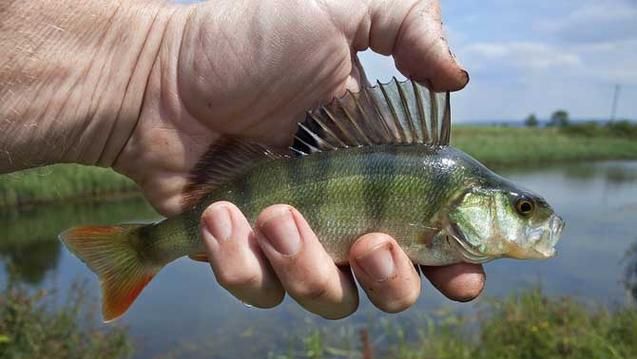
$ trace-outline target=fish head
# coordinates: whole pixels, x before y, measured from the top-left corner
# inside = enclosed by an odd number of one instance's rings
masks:
[[[542,197],[530,191],[514,187],[507,182],[499,182],[506,185],[477,186],[462,194],[448,215],[448,233],[466,261],[480,263],[501,257],[521,259],[544,259],[552,257],[556,254],[555,246],[559,239],[565,223]]]

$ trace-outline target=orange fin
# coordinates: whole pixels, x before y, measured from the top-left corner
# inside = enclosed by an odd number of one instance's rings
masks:
[[[202,262],[209,263],[209,258],[207,254],[203,253],[196,253],[198,254],[193,254],[189,255],[189,258],[196,261]]]
[[[109,322],[116,319],[125,313],[144,288],[162,267],[143,263],[141,257],[133,246],[134,240],[138,235],[137,229],[143,225],[132,225],[102,226],[89,226],[72,228],[60,234],[60,238],[69,250],[84,262],[99,277],[102,291],[102,310],[104,322]]]

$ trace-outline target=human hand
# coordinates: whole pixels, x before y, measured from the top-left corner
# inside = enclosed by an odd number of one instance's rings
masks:
[[[435,90],[456,90],[465,86],[469,77],[453,60],[442,35],[438,0],[300,2],[268,0],[239,1],[223,0],[193,5],[165,5],[150,0],[131,2],[86,0],[80,3],[62,0],[55,2],[15,2],[0,18],[8,26],[1,30],[0,48],[9,60],[0,72],[0,133],[0,173],[56,162],[74,162],[112,167],[138,182],[148,200],[165,216],[179,213],[190,171],[207,149],[225,134],[240,135],[265,144],[280,145],[289,143],[306,110],[361,86],[364,77],[356,65],[356,52],[369,48],[378,53],[394,56],[398,69],[407,77],[430,84]],[[202,217],[205,242],[216,277],[233,294],[251,304],[270,307],[280,301],[284,289],[309,310],[331,318],[347,315],[356,308],[357,296],[350,269],[335,267],[301,216],[297,211],[280,206],[265,209],[257,221],[255,236],[242,215],[229,203],[233,239],[215,248],[206,232],[215,234],[214,221],[223,218],[215,215],[216,203]],[[385,311],[398,311],[412,304],[420,292],[418,274],[393,239],[381,234],[369,234],[358,240],[350,251],[350,266],[373,303]],[[479,294],[485,277],[480,266],[463,264],[448,267],[424,268],[422,272],[451,299],[468,300]],[[286,256],[274,251],[269,243],[280,239],[286,243],[294,239],[288,235],[268,234],[269,230],[280,233],[282,228],[299,228],[300,238],[298,253]],[[374,263],[394,264],[386,280],[373,279]],[[379,261],[362,261],[368,251],[378,254]],[[293,222],[280,213],[292,213]]]
[[[202,3],[175,14],[167,27],[163,44],[149,81],[146,98],[137,127],[114,166],[141,184],[146,195],[161,212],[171,214],[179,212],[190,171],[214,141],[224,135],[237,135],[271,145],[288,145],[305,110],[343,94],[348,89],[356,92],[363,83],[364,76],[357,65],[356,52],[370,47],[377,52],[394,55],[397,66],[406,76],[430,84],[435,90],[456,90],[465,86],[469,77],[454,61],[443,38],[437,1],[372,1],[365,5],[351,1],[327,3],[305,2],[298,4],[286,1],[232,2]],[[202,216],[202,234],[212,268],[219,283],[240,300],[259,307],[271,307],[278,304],[286,291],[307,310],[329,318],[339,318],[351,314],[359,303],[352,271],[374,305],[385,311],[396,312],[411,306],[420,294],[419,272],[392,238],[382,234],[368,234],[356,241],[349,253],[351,269],[335,265],[299,212],[282,204],[265,209],[257,219],[254,232],[238,208],[229,203],[215,203]],[[447,267],[421,268],[424,275],[449,298],[464,301],[477,297],[483,287],[484,273],[480,265],[459,264]]]

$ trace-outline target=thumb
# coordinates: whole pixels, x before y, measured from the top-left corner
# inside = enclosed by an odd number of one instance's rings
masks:
[[[470,79],[467,72],[459,66],[451,52],[445,39],[442,25],[440,4],[438,0],[402,1],[378,0],[371,3],[369,23],[369,47],[376,52],[387,55],[393,55],[398,70],[406,77],[428,85],[432,90],[441,91],[455,91],[464,88]]]

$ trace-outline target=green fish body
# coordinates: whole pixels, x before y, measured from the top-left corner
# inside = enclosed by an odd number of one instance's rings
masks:
[[[97,273],[102,282],[104,319],[109,321],[122,315],[153,276],[168,263],[183,256],[201,257],[205,253],[200,237],[200,217],[207,206],[216,201],[228,201],[237,205],[252,224],[262,209],[274,204],[288,204],[298,209],[307,220],[336,264],[346,263],[348,251],[354,240],[365,233],[380,232],[392,235],[415,264],[444,265],[461,262],[482,263],[499,257],[544,258],[552,256],[564,223],[541,197],[519,187],[492,172],[474,159],[449,145],[450,118],[448,95],[437,95],[411,82],[395,82],[348,95],[332,104],[310,113],[307,120],[301,124],[295,143],[290,152],[281,152],[232,140],[212,148],[209,159],[204,158],[196,170],[191,188],[196,190],[183,214],[148,225],[93,226],[73,228],[60,236],[67,247]]]
[[[220,187],[193,208],[178,216],[140,229],[140,245],[160,264],[186,255],[197,256],[204,251],[199,236],[201,214],[210,203],[223,200],[236,204],[253,224],[260,211],[272,204],[285,203],[297,208],[306,218],[328,252],[336,263],[346,263],[348,250],[354,240],[363,234],[371,232],[382,232],[394,236],[415,263],[426,265],[442,265],[460,262],[463,258],[454,248],[450,248],[444,237],[441,212],[460,195],[477,173],[486,174],[488,170],[464,153],[449,146],[433,148],[428,146],[381,145],[369,147],[350,148],[337,151],[316,153],[306,158],[291,158],[266,162],[249,171],[244,177]]]

